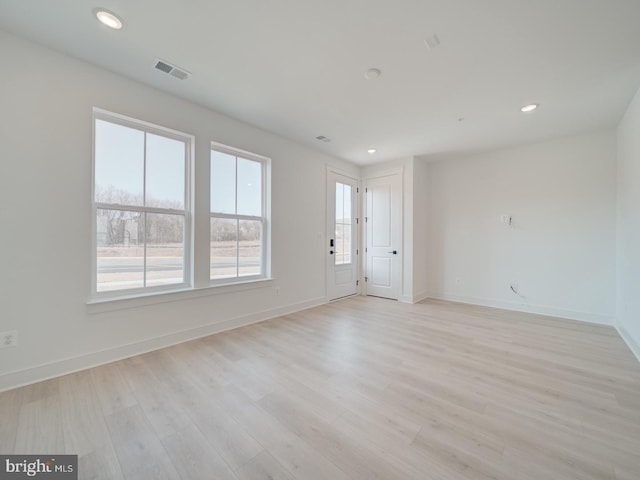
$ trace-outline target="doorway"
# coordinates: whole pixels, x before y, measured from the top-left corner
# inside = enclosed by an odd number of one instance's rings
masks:
[[[357,214],[358,180],[330,169],[327,173],[327,195],[328,221],[327,230],[328,234],[327,245],[327,297],[332,300],[358,293],[358,223]]]
[[[365,282],[366,294],[397,300],[401,291],[402,277],[402,174],[400,172],[367,179],[365,185],[365,199],[366,263]]]

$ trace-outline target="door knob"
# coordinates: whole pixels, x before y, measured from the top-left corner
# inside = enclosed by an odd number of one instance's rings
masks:
[[[394,251],[387,252],[395,255],[397,254],[397,250],[392,250]]]

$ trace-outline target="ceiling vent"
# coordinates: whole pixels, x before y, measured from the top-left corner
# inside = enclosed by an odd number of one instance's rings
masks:
[[[172,65],[165,61],[157,59],[155,65],[155,69],[161,71],[181,80],[184,80],[190,77],[190,73],[174,65]]]

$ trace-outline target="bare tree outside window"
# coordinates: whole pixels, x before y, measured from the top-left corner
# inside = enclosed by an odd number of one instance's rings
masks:
[[[161,132],[161,127],[150,128],[145,124],[138,125],[132,120],[123,121],[118,117],[102,114],[95,117],[94,170],[94,187],[96,266],[95,293],[142,289],[187,283],[187,207],[185,178],[189,162],[190,138]]]
[[[263,193],[265,178],[265,161],[227,147],[221,148],[213,147],[211,153],[211,210],[210,279],[215,282],[225,282],[247,278],[265,276],[264,253],[265,247],[264,236],[266,217]]]

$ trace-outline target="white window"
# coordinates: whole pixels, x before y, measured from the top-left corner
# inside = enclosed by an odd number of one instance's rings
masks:
[[[191,285],[190,257],[191,233],[190,169],[193,137],[176,131],[95,109],[94,114],[94,158],[93,181],[94,251],[93,295],[97,297],[127,295],[155,291],[184,288]]]
[[[352,200],[353,196],[353,186],[335,181],[336,196],[335,205],[336,209],[335,216],[335,253],[334,257],[335,265],[347,265],[352,263],[351,254],[353,250],[352,240],[353,222]]]
[[[268,215],[267,200],[269,159],[253,154],[218,144],[212,143],[211,155],[210,196],[210,279],[213,284],[241,282],[268,277]]]

